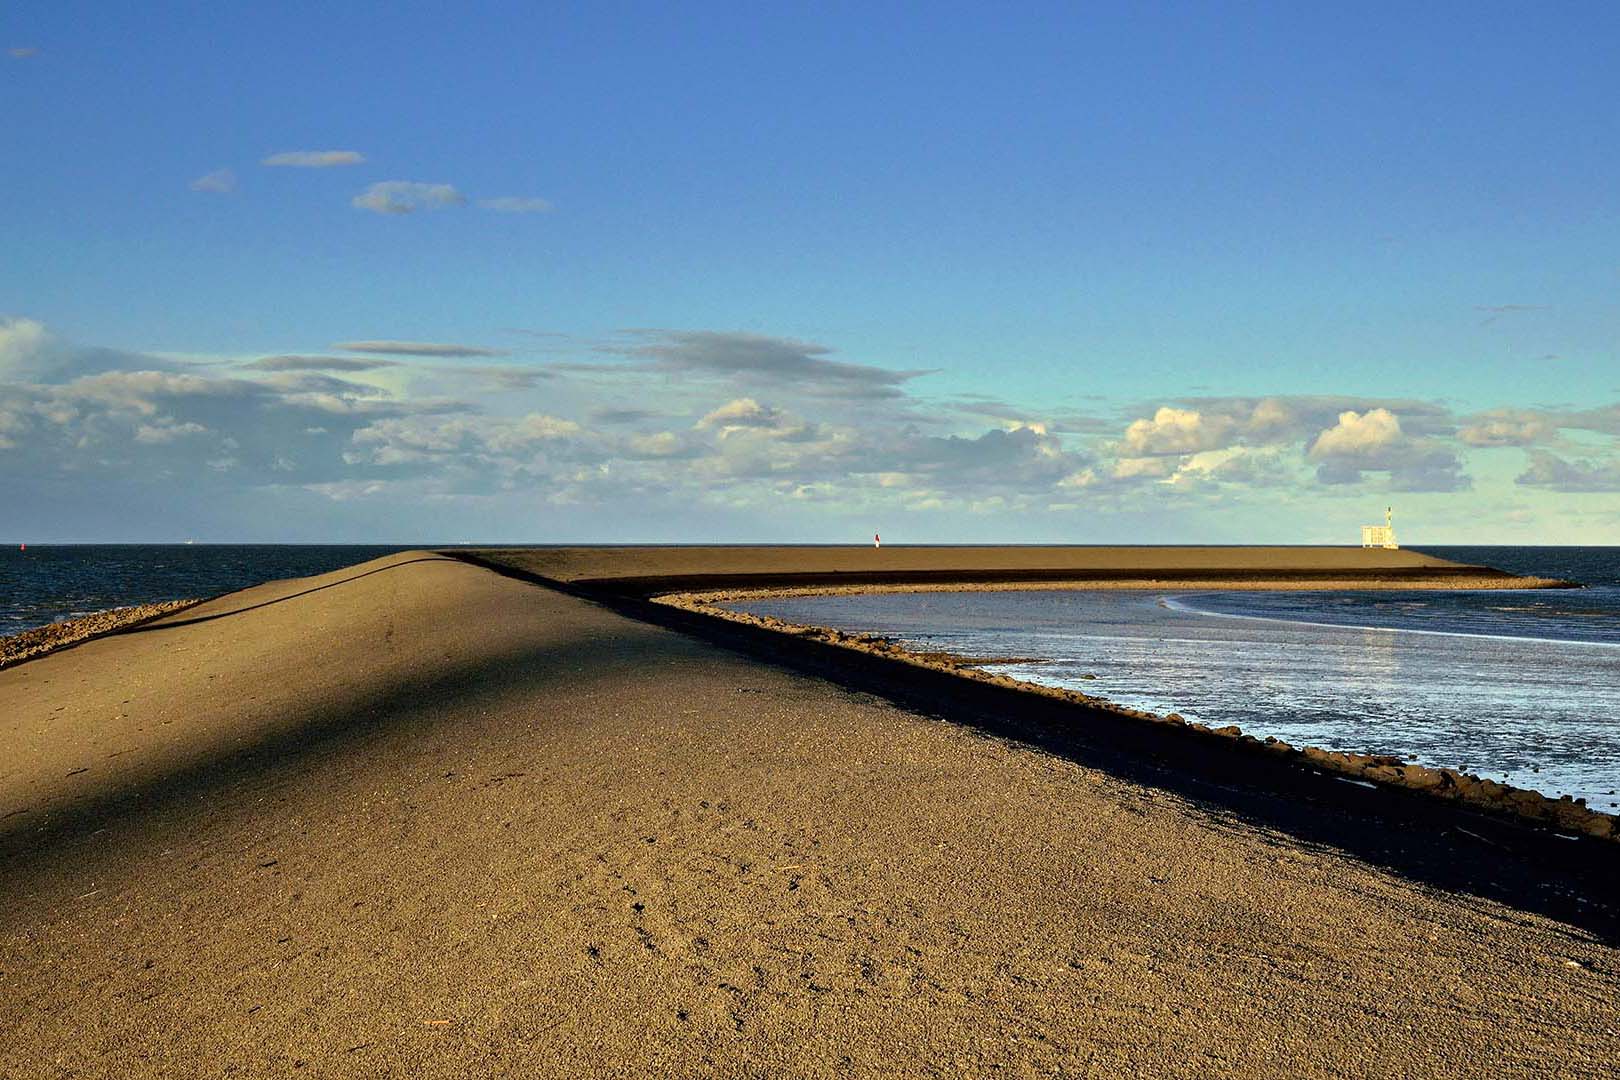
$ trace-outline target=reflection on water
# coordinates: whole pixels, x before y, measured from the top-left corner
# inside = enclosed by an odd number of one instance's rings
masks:
[[[1503,636],[1398,630],[1231,616],[1232,594],[1218,594],[1219,615],[1200,611],[1209,598],[1132,592],[1034,592],[885,594],[757,600],[732,606],[793,621],[875,633],[968,655],[1042,658],[1043,663],[1002,665],[994,669],[1022,679],[1065,687],[1162,713],[1172,711],[1213,726],[1236,724],[1257,737],[1273,735],[1291,743],[1367,753],[1397,754],[1428,765],[1458,768],[1555,795],[1568,793],[1609,812],[1620,804],[1620,645],[1555,639],[1546,625],[1538,635]],[[1378,603],[1395,611],[1405,595],[1412,609],[1432,612],[1431,597],[1384,593]],[[1312,595],[1295,593],[1289,602],[1306,612]],[[1313,594],[1337,604],[1343,594]]]

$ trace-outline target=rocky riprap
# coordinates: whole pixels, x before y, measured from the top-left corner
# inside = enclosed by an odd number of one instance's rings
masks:
[[[1456,770],[1421,766],[1395,756],[1358,754],[1311,747],[1298,748],[1274,737],[1256,738],[1234,724],[1216,728],[1187,720],[1175,712],[1164,715],[1125,706],[1073,690],[1045,686],[982,670],[980,664],[1020,662],[1014,659],[964,657],[949,653],[912,651],[887,638],[789,622],[770,616],[758,616],[730,610],[718,605],[750,598],[746,592],[678,593],[655,597],[658,602],[685,610],[817,642],[888,657],[901,662],[946,671],[968,679],[1010,688],[1152,723],[1180,727],[1194,737],[1228,740],[1247,750],[1292,759],[1323,772],[1366,783],[1398,787],[1561,831],[1620,842],[1620,818],[1589,809],[1584,801],[1566,796],[1556,798]]]
[[[0,637],[0,668],[4,668],[64,647],[130,627],[189,607],[199,602],[193,599],[183,599],[109,609],[72,619],[55,622],[10,636]]]

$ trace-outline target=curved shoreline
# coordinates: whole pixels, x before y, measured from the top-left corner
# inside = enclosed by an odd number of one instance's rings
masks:
[[[1489,634],[1450,630],[1437,630],[1415,627],[1376,626],[1360,624],[1326,622],[1267,615],[1245,614],[1205,610],[1186,604],[1179,596],[1167,596],[1162,599],[1170,609],[1183,613],[1208,617],[1266,622],[1318,628],[1443,636],[1545,644],[1620,648],[1620,642],[1588,641],[1578,639],[1537,637],[1525,635]]]
[[[649,600],[699,616],[740,624],[779,635],[863,653],[1158,726],[1178,728],[1192,737],[1221,740],[1245,751],[1291,760],[1335,778],[1415,793],[1547,829],[1620,842],[1620,817],[1599,812],[1568,796],[1557,798],[1453,769],[1424,767],[1394,755],[1360,754],[1293,745],[1274,737],[1258,738],[1231,724],[1216,728],[1186,720],[1178,713],[1157,714],[1072,690],[1040,684],[982,670],[985,659],[909,649],[887,638],[732,611],[719,604],[766,595],[783,595],[775,591],[727,590],[718,592],[662,594]]]

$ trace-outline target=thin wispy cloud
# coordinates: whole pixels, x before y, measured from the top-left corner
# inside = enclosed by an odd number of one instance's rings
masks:
[[[536,197],[520,197],[507,196],[479,200],[477,204],[480,208],[503,213],[542,213],[551,211],[555,208],[548,200]]]
[[[262,160],[262,165],[274,167],[320,168],[351,166],[363,164],[366,160],[363,154],[350,150],[323,150],[319,151],[291,151],[272,154]]]
[[[1479,325],[1488,325],[1505,316],[1545,310],[1544,305],[1510,304],[1500,305],[1476,305],[1475,310],[1479,312],[1486,313],[1488,317],[1482,320]]]
[[[418,211],[465,205],[468,199],[452,185],[404,181],[385,181],[371,184],[364,192],[350,200],[354,207],[377,213],[391,215],[404,215]]]
[[[338,343],[331,347],[347,351],[374,354],[431,357],[496,357],[510,355],[506,350],[452,343],[438,343],[395,340],[358,340]]]
[[[523,390],[533,388],[538,382],[556,377],[554,373],[541,368],[506,365],[500,366],[489,365],[465,367],[440,367],[431,369],[442,374],[452,375],[462,379],[473,378],[499,390]]]
[[[834,396],[874,398],[900,397],[904,383],[931,372],[924,370],[896,370],[828,358],[834,350],[818,343],[744,332],[692,331],[652,329],[625,330],[638,340],[628,344],[611,344],[600,347],[600,351],[648,360],[659,370],[748,379],[779,384],[792,384],[804,390]]]
[[[226,193],[234,191],[237,185],[237,176],[231,168],[224,168],[204,175],[193,180],[189,185],[190,189],[195,191],[217,193]]]
[[[663,414],[648,409],[630,408],[600,407],[590,412],[589,417],[594,422],[605,424],[634,424],[661,417]]]
[[[313,355],[277,355],[265,357],[243,364],[242,368],[276,372],[299,371],[341,371],[354,372],[400,366],[398,361],[350,357],[340,357]]]

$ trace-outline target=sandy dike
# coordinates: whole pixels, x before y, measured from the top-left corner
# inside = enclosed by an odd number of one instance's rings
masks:
[[[1270,736],[1263,740],[1244,734],[1237,724],[1214,728],[1184,720],[1178,713],[1160,714],[1122,706],[1099,697],[1025,681],[981,670],[982,665],[998,662],[997,658],[969,658],[948,653],[911,651],[889,639],[732,611],[718,605],[763,597],[861,591],[856,589],[770,590],[670,594],[654,597],[657,602],[687,611],[949,673],[962,678],[1007,687],[1149,723],[1179,727],[1196,737],[1230,740],[1255,752],[1303,761],[1327,773],[1420,792],[1426,795],[1526,820],[1551,828],[1620,842],[1620,817],[1588,809],[1584,799],[1556,798],[1455,770],[1428,768],[1391,755],[1365,755],[1294,746]]]
[[[1512,575],[1493,568],[1460,564],[1411,551],[1351,547],[1077,546],[1007,545],[997,546],[677,546],[625,546],[458,550],[452,553],[497,562],[558,583],[628,595],[761,588],[788,589],[798,593],[823,589],[1024,588],[1034,586],[1096,588],[1189,588],[1206,587],[1269,589],[1418,588],[1449,589],[1566,587],[1566,582]]]
[[[1620,1057],[1620,912],[1611,845],[1584,837],[1570,842],[1451,804],[1335,780],[1166,726],[1080,711],[1072,704],[660,605],[507,576],[434,553],[415,551],[304,580],[266,583],[0,672],[0,1077],[295,1076],[347,1077],[898,1076],[1605,1076]],[[911,705],[910,689],[933,687],[949,700]],[[1005,733],[1012,712],[1033,722]]]

